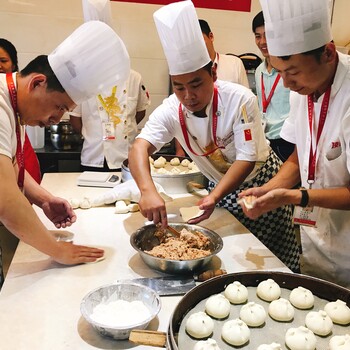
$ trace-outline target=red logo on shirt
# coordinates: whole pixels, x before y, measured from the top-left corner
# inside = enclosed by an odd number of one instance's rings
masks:
[[[339,141],[335,142],[333,142],[331,143],[331,147],[332,149],[337,148],[341,146]]]
[[[245,141],[251,141],[252,139],[251,129],[248,129],[244,130]]]

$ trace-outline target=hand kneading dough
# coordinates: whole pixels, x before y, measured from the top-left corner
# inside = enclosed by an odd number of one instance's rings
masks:
[[[248,326],[253,327],[258,327],[262,325],[265,321],[267,316],[264,307],[254,302],[250,302],[241,307],[240,314],[240,319],[245,322]]]
[[[278,284],[272,279],[268,279],[259,283],[257,287],[257,296],[262,299],[266,301],[270,301],[275,300],[279,298],[281,294],[281,290]]]
[[[316,343],[317,341],[315,336],[312,331],[306,328],[307,327],[300,326],[302,327],[288,329],[285,336],[285,340],[286,344],[290,349],[291,350],[314,350],[316,347]]]
[[[324,308],[324,309],[334,323],[342,325],[347,325],[350,321],[350,309],[346,304],[344,301],[338,299],[337,301],[327,303]]]
[[[293,289],[290,294],[289,300],[293,306],[299,309],[308,309],[313,307],[314,303],[314,297],[311,291],[303,287],[299,286],[299,287]]]
[[[209,337],[212,333],[214,329],[214,323],[212,319],[204,312],[198,312],[193,314],[187,319],[185,328],[186,328],[187,333],[191,336],[197,339],[199,339]]]
[[[281,298],[277,300],[273,300],[270,304],[268,310],[270,316],[274,319],[278,321],[285,321],[283,322],[291,321],[294,317],[294,309],[290,302],[287,299]]]
[[[345,335],[334,336],[330,339],[329,346],[329,350],[349,350],[350,348],[350,336],[349,334],[345,334]]]
[[[329,334],[332,330],[333,326],[333,323],[331,319],[327,314],[325,311],[321,310],[317,312],[316,311],[312,311],[307,314],[305,318],[305,325],[312,331],[316,334],[321,336],[325,336]]]
[[[270,344],[263,344],[258,347],[257,350],[283,350],[280,344],[276,343],[272,343]]]
[[[206,339],[208,340],[202,340],[197,342],[194,347],[193,350],[221,350],[215,340],[211,338]]]
[[[205,311],[211,316],[218,319],[226,318],[229,314],[230,312],[230,302],[226,299],[224,295],[220,294],[216,294],[209,297],[205,304]]]
[[[248,327],[242,320],[238,319],[236,319],[225,322],[222,328],[222,332],[221,334],[223,339],[228,343],[235,346],[240,346],[248,342],[250,335],[250,331]]]
[[[227,299],[233,304],[241,304],[247,301],[248,297],[248,291],[246,287],[238,281],[235,281],[231,283],[225,288],[224,294]]]

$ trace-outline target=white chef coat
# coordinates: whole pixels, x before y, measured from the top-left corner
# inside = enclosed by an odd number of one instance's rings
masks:
[[[350,183],[350,56],[339,53],[339,62],[332,87],[327,117],[317,150],[316,178],[312,188],[322,188],[349,187]],[[323,278],[350,288],[350,211],[320,208],[316,228],[301,226],[301,238],[305,265],[302,272]],[[290,99],[291,109],[290,116],[285,122],[281,132],[281,137],[290,142],[295,143],[297,147],[302,186],[309,188],[307,182],[310,145],[310,136],[308,118],[307,97],[291,92]],[[315,114],[317,125],[319,117],[320,109],[324,94],[315,105]]]
[[[121,122],[115,127],[116,137],[114,140],[109,140],[103,141],[103,127],[102,122],[108,122],[108,116],[97,97],[95,97],[85,102],[79,107],[74,110],[73,116],[78,117],[82,117],[82,134],[84,138],[83,147],[81,153],[81,164],[85,166],[103,168],[105,157],[109,168],[120,168],[122,161],[127,159],[129,149],[137,134],[137,125],[135,117],[136,113],[144,110],[150,105],[150,101],[148,93],[142,81],[142,77],[138,72],[131,70],[129,78],[125,84],[117,87],[117,94],[119,105],[122,111],[120,115]]]
[[[255,95],[248,89],[240,85],[224,81],[217,80],[215,83],[218,89],[218,120],[216,142],[219,146],[225,146],[222,152],[229,163],[239,160],[254,161],[258,162],[255,168],[245,181],[253,178],[257,170],[266,160],[269,154],[270,148],[265,138],[261,123],[260,114]],[[147,140],[159,150],[165,143],[169,142],[175,137],[197,165],[202,173],[209,179],[217,183],[223,176],[206,157],[194,155],[187,146],[180,125],[178,111],[180,103],[175,94],[172,94],[157,108],[153,112],[138,137]],[[186,124],[192,149],[198,154],[206,153],[201,147],[205,147],[212,139],[212,102],[207,107],[207,117],[199,118],[184,108],[184,112]],[[245,104],[249,120],[243,123],[241,107]],[[252,141],[246,140],[246,132],[252,135]]]

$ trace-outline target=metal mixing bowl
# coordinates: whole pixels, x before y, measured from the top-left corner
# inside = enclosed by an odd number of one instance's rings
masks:
[[[102,286],[88,293],[82,300],[80,308],[82,315],[88,323],[102,335],[105,336],[111,337],[118,340],[128,338],[132,329],[146,329],[149,323],[159,312],[161,307],[161,303],[159,295],[152,289],[142,285],[130,283],[121,283],[123,282]],[[141,301],[150,310],[150,316],[141,322],[125,327],[112,327],[109,325],[101,324],[93,320],[91,316],[96,306],[102,303],[108,304],[109,303],[117,300],[134,301]]]
[[[79,134],[61,134],[51,133],[50,138],[53,145],[56,149],[61,150],[73,150],[77,148],[81,145],[83,141],[81,135]]]
[[[190,260],[174,260],[159,258],[144,252],[152,249],[155,246],[159,245],[159,240],[154,234],[157,228],[154,224],[147,225],[142,227],[133,233],[130,238],[130,242],[133,247],[141,256],[141,257],[148,266],[154,269],[171,274],[182,274],[187,273],[189,274],[203,269],[211,260],[216,254],[220,252],[223,246],[222,238],[215,232],[206,228],[196,225],[181,223],[170,223],[169,225],[179,231],[180,231],[184,228],[192,232],[195,231],[199,231],[210,239],[210,246],[211,254],[202,258]]]

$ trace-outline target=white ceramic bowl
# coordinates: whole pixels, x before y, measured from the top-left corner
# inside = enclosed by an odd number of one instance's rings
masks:
[[[155,291],[148,287],[142,285],[130,283],[116,283],[99,287],[86,295],[82,300],[80,308],[82,314],[86,321],[103,336],[108,336],[118,340],[124,339],[128,339],[131,330],[136,329],[146,329],[149,323],[159,312],[161,307],[161,303],[159,295]],[[91,317],[94,309],[98,304],[105,303],[107,304],[116,300],[135,301],[141,301],[149,310],[150,316],[140,322],[124,327],[112,327],[109,325],[101,324],[95,321]]]

